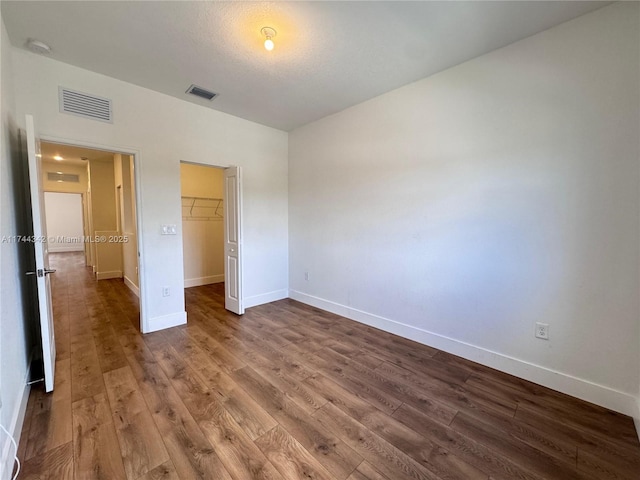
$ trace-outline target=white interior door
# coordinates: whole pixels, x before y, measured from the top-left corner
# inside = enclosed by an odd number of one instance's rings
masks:
[[[224,249],[225,261],[225,308],[239,315],[244,314],[244,309],[242,293],[242,218],[241,171],[239,167],[230,167],[225,170],[224,230],[225,245]]]
[[[56,356],[51,295],[51,288],[49,274],[56,271],[49,268],[46,225],[45,223],[44,196],[42,185],[40,147],[40,143],[35,134],[34,121],[32,115],[26,115],[26,126],[29,178],[34,240],[32,244],[35,251],[35,270],[26,274],[36,276],[44,368],[45,391],[50,392],[54,387],[55,363]]]

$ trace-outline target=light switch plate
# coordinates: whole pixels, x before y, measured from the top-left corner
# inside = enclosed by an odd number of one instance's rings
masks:
[[[175,224],[162,224],[161,229],[161,234],[164,235],[176,235],[177,233],[177,228]]]

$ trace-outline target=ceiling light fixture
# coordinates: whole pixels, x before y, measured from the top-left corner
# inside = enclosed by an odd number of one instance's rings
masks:
[[[58,155],[57,155],[53,157],[54,160],[61,161],[63,160],[63,157],[62,157]]]
[[[269,51],[272,51],[274,47],[273,36],[274,38],[277,34],[276,30],[270,27],[263,27],[261,30],[261,34],[265,36],[266,38],[264,44],[265,49]]]

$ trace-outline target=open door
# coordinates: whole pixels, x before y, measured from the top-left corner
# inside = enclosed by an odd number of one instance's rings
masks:
[[[33,245],[35,252],[35,269],[25,274],[36,276],[38,301],[44,369],[45,391],[50,392],[54,387],[55,363],[56,356],[51,295],[50,274],[56,271],[49,268],[47,236],[45,223],[44,198],[42,187],[40,144],[35,134],[34,121],[32,115],[26,115],[26,126],[28,165],[33,228]]]
[[[242,199],[241,190],[241,171],[239,167],[230,167],[225,169],[224,232],[225,244],[224,248],[225,262],[225,308],[239,315],[245,314],[242,295],[242,220],[241,215],[242,211],[241,204]]]

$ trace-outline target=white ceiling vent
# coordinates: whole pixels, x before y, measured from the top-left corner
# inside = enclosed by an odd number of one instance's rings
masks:
[[[113,123],[112,112],[112,100],[76,91],[63,87],[59,87],[59,104],[60,112],[66,113],[104,122]]]
[[[71,174],[59,172],[47,172],[47,178],[49,181],[62,182],[68,182],[79,183],[79,175],[75,174]]]

